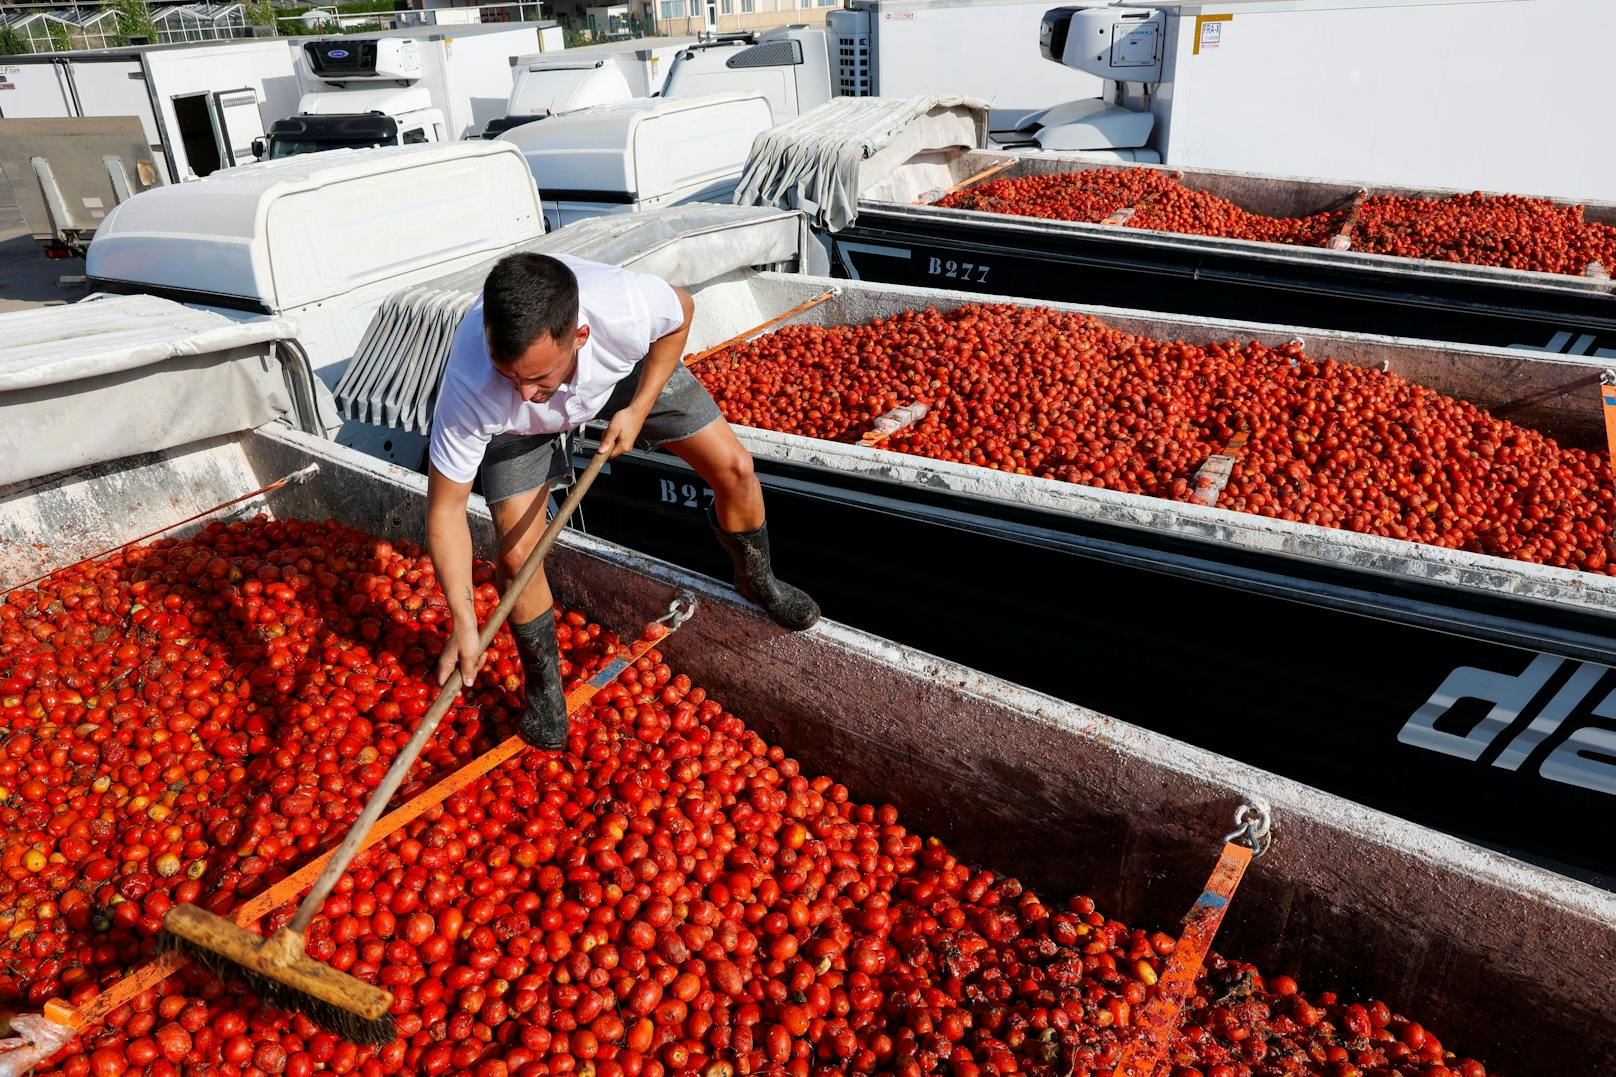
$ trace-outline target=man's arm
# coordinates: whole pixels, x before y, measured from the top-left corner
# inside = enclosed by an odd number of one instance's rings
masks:
[[[684,315],[682,324],[650,345],[645,359],[640,382],[633,399],[611,419],[597,451],[613,459],[631,448],[655,401],[682,360],[694,310],[693,300],[682,288],[674,287]]]
[[[464,685],[470,685],[482,667],[486,657],[479,654],[478,640],[479,630],[474,609],[472,583],[472,544],[467,513],[472,482],[456,482],[446,477],[434,466],[430,466],[426,524],[428,544],[437,576],[452,615],[451,640],[438,661],[438,684],[444,684],[458,666]]]

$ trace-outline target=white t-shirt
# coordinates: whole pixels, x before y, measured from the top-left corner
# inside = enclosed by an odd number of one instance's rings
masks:
[[[578,427],[597,416],[615,387],[645,357],[652,343],[683,325],[684,313],[675,289],[656,276],[569,256],[557,256],[578,278],[580,301],[579,324],[589,326],[590,336],[579,352],[576,375],[545,401],[525,402],[515,387],[494,369],[486,348],[481,297],[469,309],[456,330],[436,404],[430,439],[430,460],[440,473],[456,483],[473,480],[491,438],[500,433],[531,435],[555,433]]]

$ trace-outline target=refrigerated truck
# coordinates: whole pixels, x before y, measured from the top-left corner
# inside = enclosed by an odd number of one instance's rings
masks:
[[[757,89],[766,73],[784,81],[797,113],[836,97],[966,96],[990,104],[991,147],[1027,154],[1082,153],[1122,160],[1419,188],[1458,188],[1616,202],[1616,140],[1605,137],[1604,82],[1610,41],[1616,40],[1616,4],[1597,0],[1100,0],[1060,5],[1050,0],[853,0],[828,14],[825,30],[792,27],[790,37],[824,36],[826,51],[792,47],[782,36],[710,41],[678,52],[665,94]]]
[[[1171,165],[1365,182],[1382,186],[1457,188],[1578,199],[1616,200],[1616,140],[1610,140],[1603,102],[1611,42],[1616,39],[1616,5],[1603,0],[1113,0],[1052,6],[1040,31],[1041,63],[1082,70],[1105,80],[1101,92],[1025,119],[999,141],[1045,151],[1117,151],[1119,156]]]
[[[87,50],[0,58],[0,116],[7,118],[138,117],[158,167],[158,182],[172,183],[253,161],[252,143],[263,136],[267,124],[296,110],[299,93],[290,51],[285,40],[270,39],[209,43],[141,46],[109,50]]]
[[[505,115],[512,90],[517,59],[540,51],[541,30],[552,24],[524,23],[502,26],[457,28],[454,32],[394,31],[290,39],[300,95],[292,107],[274,117],[265,148],[267,156],[286,156],[288,146],[297,141],[298,151],[342,145],[369,146],[451,141],[479,137],[490,122]],[[353,128],[359,141],[342,142],[343,125]]]

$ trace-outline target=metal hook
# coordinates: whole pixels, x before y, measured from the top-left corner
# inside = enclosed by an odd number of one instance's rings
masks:
[[[1272,844],[1272,811],[1265,799],[1249,795],[1234,813],[1235,830],[1224,836],[1225,843],[1241,840],[1252,850],[1253,858],[1261,857]]]
[[[670,632],[676,631],[696,613],[700,603],[691,592],[683,592],[671,601],[667,612],[653,622],[668,625]]]

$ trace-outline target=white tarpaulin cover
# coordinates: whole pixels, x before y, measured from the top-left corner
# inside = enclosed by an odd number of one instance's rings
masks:
[[[70,305],[39,308],[0,315],[0,486],[140,453],[149,452],[256,427],[294,412],[274,342],[295,337],[295,324],[278,319],[235,320],[152,296],[98,296]]]
[[[639,213],[609,215],[581,221],[519,246],[519,251],[572,255],[655,274],[678,286],[695,286],[740,269],[784,263],[824,254],[808,237],[804,217],[792,211],[705,204],[692,204]],[[429,431],[436,395],[455,327],[479,294],[496,259],[396,293],[381,303],[334,392],[344,417],[421,433]]]
[[[738,205],[784,206],[809,212],[818,225],[836,231],[854,222],[861,193],[918,154],[951,148],[974,149],[983,147],[988,125],[988,102],[959,96],[921,96],[912,98],[840,97],[763,133],[756,139],[733,201]]]

